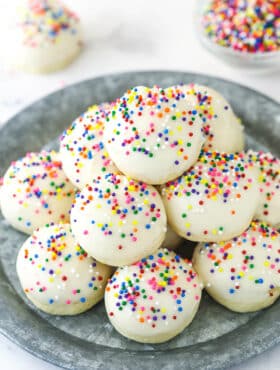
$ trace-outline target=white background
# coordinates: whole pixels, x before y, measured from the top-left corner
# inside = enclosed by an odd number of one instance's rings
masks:
[[[141,2],[124,0],[64,0],[80,15],[84,28],[86,47],[80,58],[66,70],[55,74],[43,76],[24,75],[0,66],[0,125],[25,106],[51,92],[65,86],[81,80],[109,73],[132,70],[170,69],[186,71],[192,71],[217,76],[242,83],[254,88],[280,101],[280,72],[255,74],[255,73],[230,67],[206,52],[199,44],[196,38],[193,25],[193,16],[195,4],[202,0],[182,0],[162,1],[142,0]],[[31,356],[0,336],[0,366],[2,370],[10,369],[17,370],[34,369],[39,370],[56,368]],[[241,365],[238,369],[270,370],[279,369],[280,353],[279,346]],[[0,0],[0,25],[5,14],[6,0]],[[8,5],[13,6],[16,0],[10,0]],[[2,33],[0,36],[8,37]]]

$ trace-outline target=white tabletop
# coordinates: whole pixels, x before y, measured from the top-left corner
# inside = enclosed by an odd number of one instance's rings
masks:
[[[90,0],[65,0],[81,17],[84,27],[86,46],[82,56],[71,66],[65,70],[51,75],[41,76],[25,75],[9,70],[0,67],[0,125],[4,124],[6,120],[27,105],[55,90],[78,81],[100,75],[116,72],[134,70],[147,70],[164,69],[190,71],[217,76],[245,84],[270,96],[280,102],[280,73],[255,74],[232,68],[224,64],[204,50],[198,43],[194,33],[193,22],[193,15],[195,0],[174,0],[169,2],[145,0],[138,2],[123,0],[119,2],[111,0],[94,1]],[[26,353],[0,335],[0,356],[2,369],[25,370],[25,369],[48,370],[57,368]],[[279,346],[239,366],[237,370],[264,370],[273,370],[279,368],[280,354]],[[0,0],[0,10],[5,9],[6,0]],[[0,11],[0,22],[5,13]],[[10,0],[10,4],[16,0]]]

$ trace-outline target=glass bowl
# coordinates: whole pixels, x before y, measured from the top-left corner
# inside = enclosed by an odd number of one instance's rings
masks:
[[[225,47],[220,45],[216,43],[207,36],[204,30],[201,20],[204,12],[207,6],[212,0],[198,0],[196,7],[195,22],[196,32],[199,40],[204,47],[213,54],[220,59],[233,66],[251,70],[269,70],[280,69],[280,51],[264,52],[251,53],[235,50],[229,47]]]

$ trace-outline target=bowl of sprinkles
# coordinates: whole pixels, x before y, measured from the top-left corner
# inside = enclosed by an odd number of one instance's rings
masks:
[[[245,67],[280,67],[280,0],[205,0],[199,3],[198,16],[198,28],[200,39],[205,47],[213,53],[228,62],[236,64]]]

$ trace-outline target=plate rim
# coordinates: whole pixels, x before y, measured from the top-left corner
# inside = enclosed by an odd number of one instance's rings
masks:
[[[232,84],[246,90],[257,94],[277,105],[280,105],[280,102],[268,95],[254,88],[241,83],[237,82],[233,80],[220,77],[213,75],[208,75],[203,73],[199,73],[190,71],[181,70],[165,69],[160,70],[154,69],[156,70],[135,70],[119,72],[104,74],[74,82],[40,97],[41,98],[36,99],[24,107],[14,114],[0,126],[0,132],[12,121],[18,116],[38,103],[43,100],[59,93],[63,93],[65,91],[69,88],[83,84],[93,80],[102,80],[106,78],[110,78],[119,76],[123,76],[131,74],[158,74],[162,73],[165,74],[169,73],[174,74],[178,73],[182,74],[191,75],[198,77],[214,79],[214,80]]]
[[[213,344],[221,342],[223,344],[224,339],[233,335],[232,341],[238,343],[238,339],[234,337],[234,331],[244,329],[246,338],[246,327],[250,325],[251,330],[258,330],[254,322],[258,320],[258,315],[247,323],[219,337],[206,342],[197,343],[183,349],[183,347],[166,351],[139,351],[114,348],[109,348],[95,343],[95,347],[103,348],[108,353],[115,355],[115,361],[119,362],[117,353],[126,353],[128,356],[133,354],[135,363],[138,369],[147,367],[147,362],[155,359],[158,354],[162,357],[158,360],[158,366],[165,368],[166,363],[165,358],[171,358],[175,368],[176,362],[181,361],[189,356],[196,356],[199,364],[201,352],[208,355],[208,359],[212,360],[211,364],[207,361],[209,365],[213,365],[213,357],[217,358],[223,353],[215,353],[211,355]],[[18,116],[43,100],[49,99],[56,95],[58,96],[70,88],[74,88],[86,83],[98,80],[103,81],[108,78],[120,78],[131,75],[138,75],[177,74],[179,73],[187,77],[211,79],[225,83],[234,85],[251,93],[256,94],[273,103],[280,108],[280,103],[271,97],[259,91],[252,88],[236,82],[211,75],[196,73],[191,71],[173,70],[142,70],[107,74],[83,80],[66,86],[42,97],[32,102],[7,120],[0,129],[0,133],[8,127]],[[9,330],[9,324],[5,326],[5,320],[0,319],[0,333],[5,337],[26,351],[35,356],[54,365],[69,369],[73,369],[73,364],[68,364],[47,356],[46,352],[25,340],[23,336],[13,335]],[[280,342],[280,336],[272,333],[264,344],[262,342],[262,349],[258,351],[258,346],[253,344],[259,342],[252,334],[248,334],[253,350],[240,354],[238,345],[234,348],[236,352],[223,361],[222,367],[217,365],[215,369],[236,365],[252,357],[265,351]],[[5,309],[5,299],[1,299],[1,297],[7,297],[7,295],[13,295],[16,299],[22,303],[27,314],[35,315],[33,310],[23,302],[22,298],[18,296],[13,286],[3,283],[1,276],[9,280],[4,273],[1,259],[0,259],[0,313]],[[73,345],[79,347],[79,341],[85,352],[85,356],[88,352],[89,341],[87,346],[83,345],[84,341],[78,338],[61,331],[64,337],[66,334]],[[50,326],[50,331],[59,331],[56,327]],[[43,320],[35,311],[36,319]],[[127,365],[122,364],[122,369],[128,369]],[[102,362],[105,370],[108,363]],[[263,315],[267,316],[267,311],[263,310]],[[183,357],[177,355],[183,351]],[[110,364],[114,363],[110,357]],[[91,358],[90,362],[94,365]],[[103,369],[102,366],[97,368]]]

